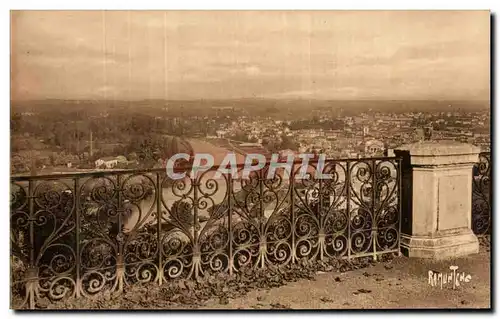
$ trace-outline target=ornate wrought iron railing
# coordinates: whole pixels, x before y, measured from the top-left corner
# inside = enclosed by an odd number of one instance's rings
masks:
[[[472,228],[475,234],[480,235],[489,234],[491,231],[491,198],[492,194],[491,189],[491,157],[490,153],[481,153],[479,156],[479,161],[474,165],[473,172],[472,201]]]
[[[328,160],[323,171],[332,175],[331,179],[316,179],[317,162],[309,163],[306,179],[295,179],[299,166],[295,165],[288,180],[280,169],[273,179],[266,179],[269,163],[262,170],[253,172],[247,180],[235,180],[226,175],[215,179],[215,168],[194,179],[170,180],[164,170],[118,171],[11,178],[11,284],[13,308],[35,308],[40,299],[59,300],[70,296],[90,298],[103,291],[120,292],[125,286],[140,282],[159,284],[174,278],[195,278],[207,272],[236,272],[242,267],[262,267],[294,263],[304,259],[312,260],[328,257],[351,258],[399,252],[401,172],[399,158],[372,158],[351,160]]]

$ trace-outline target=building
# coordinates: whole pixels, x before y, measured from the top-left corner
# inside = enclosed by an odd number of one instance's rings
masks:
[[[104,166],[107,169],[111,169],[115,168],[118,164],[127,164],[128,162],[125,156],[118,156],[116,157],[104,157],[99,159],[95,161],[95,166],[96,168],[100,168]]]
[[[385,150],[385,144],[381,141],[375,139],[371,139],[371,140],[366,141],[364,147],[364,151],[366,156],[374,156],[383,154]]]
[[[107,169],[111,169],[117,166],[118,164],[118,160],[114,157],[104,157],[95,161],[95,167],[98,168],[102,168],[103,166]]]

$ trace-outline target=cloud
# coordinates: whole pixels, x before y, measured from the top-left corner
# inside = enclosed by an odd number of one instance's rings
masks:
[[[262,71],[260,66],[256,65],[234,62],[236,63],[220,63],[212,65],[215,69],[222,73],[228,73],[232,77],[236,76],[251,77],[256,77],[260,75],[264,75]]]
[[[401,94],[422,96],[432,91],[448,96],[457,96],[465,92],[485,92],[489,86],[489,13],[467,12],[186,12],[103,12],[28,11],[15,14],[12,20],[12,46],[13,86],[25,87],[36,79],[37,89],[28,91],[32,95],[67,97],[112,93],[123,98],[134,97],[138,99],[163,96],[189,98],[214,98],[256,96],[304,96],[332,98],[342,95],[357,97],[378,95],[385,96]]]
[[[115,87],[111,86],[102,86],[95,90],[99,93],[111,93],[120,91]]]

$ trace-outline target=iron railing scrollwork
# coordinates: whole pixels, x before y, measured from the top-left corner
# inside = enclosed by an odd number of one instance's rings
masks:
[[[489,234],[491,231],[491,198],[492,194],[491,189],[491,157],[490,153],[479,153],[479,161],[474,165],[473,172],[472,199],[472,228],[475,234],[480,235]]]
[[[35,308],[41,299],[58,300],[69,296],[91,298],[103,292],[120,293],[125,287],[138,282],[162,283],[177,278],[196,278],[208,272],[238,272],[241,267],[261,268],[270,265],[284,265],[305,259],[312,260],[328,257],[353,258],[399,252],[401,171],[399,157],[349,160],[327,160],[323,168],[312,160],[305,171],[298,165],[294,165],[289,179],[280,168],[272,178],[268,178],[269,163],[261,170],[251,172],[248,179],[233,179],[227,174],[218,175],[216,168],[179,180],[170,180],[163,170],[119,171],[11,178],[11,284],[13,308]],[[316,178],[317,171],[332,175],[327,179]],[[295,179],[298,173],[305,173],[305,179]]]

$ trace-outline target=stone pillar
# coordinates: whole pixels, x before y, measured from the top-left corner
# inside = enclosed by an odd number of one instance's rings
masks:
[[[401,146],[395,150],[396,156],[403,156],[402,222],[401,247],[404,254],[410,257],[441,259],[477,253],[479,249],[478,239],[471,230],[472,174],[473,165],[478,161],[479,148],[472,145],[446,141],[421,141],[414,144]]]

